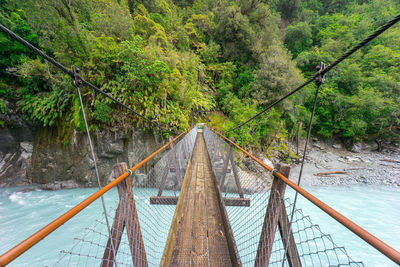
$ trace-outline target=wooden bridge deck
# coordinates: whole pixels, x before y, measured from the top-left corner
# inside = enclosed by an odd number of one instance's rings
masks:
[[[217,188],[210,161],[203,135],[200,131],[197,136],[192,158],[192,162],[189,174],[185,179],[188,179],[185,190],[182,208],[179,216],[174,243],[174,247],[172,251],[171,266],[233,266],[229,246],[231,235],[227,234],[225,216],[221,210],[220,195]]]

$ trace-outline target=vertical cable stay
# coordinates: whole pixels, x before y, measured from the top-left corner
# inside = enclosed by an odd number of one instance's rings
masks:
[[[310,118],[306,140],[302,158],[301,166],[297,183],[298,186],[300,186],[303,171],[304,165],[304,163],[306,159],[307,150],[311,133],[312,125],[314,117],[316,105],[318,97],[320,87],[325,81],[325,76],[324,72],[325,68],[325,63],[321,63],[317,66],[317,70],[319,74],[320,75],[316,77],[316,89],[314,99],[312,112]],[[294,216],[298,196],[298,192],[296,190],[292,209],[289,225],[287,234],[287,238],[289,238]],[[285,260],[288,248],[286,246],[285,251],[283,254],[282,267],[284,267]],[[287,244],[289,240],[286,240]]]
[[[100,176],[98,170],[97,162],[91,137],[87,121],[83,102],[79,86],[80,86],[80,81],[74,78],[73,83],[76,88],[77,88],[77,92],[80,102],[81,109],[85,126],[87,136],[91,153],[92,158],[94,163],[96,177],[97,179],[99,191],[102,187],[101,185]],[[101,195],[101,200],[105,218],[108,233],[111,238],[111,233],[111,229],[108,218],[108,215],[103,195]],[[114,254],[114,259],[116,259],[116,250],[114,247],[113,242],[111,242],[112,253]],[[77,73],[76,68],[75,66],[73,69],[73,73]],[[115,260],[114,262],[117,267],[117,263]]]

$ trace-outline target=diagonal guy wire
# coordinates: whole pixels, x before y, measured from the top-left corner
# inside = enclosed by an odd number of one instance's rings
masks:
[[[101,189],[101,185],[100,178],[97,165],[94,149],[91,138],[87,121],[86,117],[83,103],[81,93],[79,87],[80,86],[76,86],[80,102],[82,112],[86,130],[89,143],[89,146],[91,151],[91,155],[94,163],[95,171],[97,179],[99,189]],[[104,199],[103,195],[101,195],[101,199],[106,221],[107,227],[108,232],[110,237],[112,237],[110,227],[109,221]],[[117,266],[116,257],[116,252],[112,241],[111,243],[111,247],[113,252],[115,265]]]

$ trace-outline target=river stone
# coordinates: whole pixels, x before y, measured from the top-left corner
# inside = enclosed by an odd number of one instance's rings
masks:
[[[336,149],[342,149],[343,148],[342,144],[338,143],[339,144],[333,144],[332,147]]]
[[[268,160],[270,159],[264,158],[262,160],[264,164],[265,164],[273,168],[274,168],[274,166],[272,162],[273,161]]]
[[[66,180],[68,181],[56,181],[53,183],[45,184],[40,186],[40,189],[45,190],[52,190],[69,189],[78,188],[79,186],[75,181],[71,180]]]
[[[378,144],[375,142],[368,143],[360,142],[356,142],[352,145],[351,150],[351,151],[355,153],[359,153],[365,151],[374,151],[378,150]]]
[[[21,142],[20,144],[21,148],[25,150],[28,153],[32,153],[33,151],[33,143],[31,142]]]
[[[316,142],[312,145],[315,147],[321,150],[325,150],[325,146],[324,145],[317,142]]]

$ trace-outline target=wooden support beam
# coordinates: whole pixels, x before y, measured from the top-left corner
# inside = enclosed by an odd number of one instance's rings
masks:
[[[185,138],[181,141],[183,142],[182,145],[183,156],[186,161],[188,157],[187,156],[186,142],[186,138]]]
[[[292,232],[288,230],[289,224],[285,209],[281,215],[281,212],[284,208],[284,202],[283,198],[285,193],[286,185],[281,179],[275,177],[270,192],[269,201],[268,203],[260,238],[255,262],[255,266],[268,266],[276,231],[278,224],[280,225],[280,229],[287,234],[282,236],[282,238],[286,237],[289,242],[285,242],[283,246],[289,245],[288,252],[289,258],[288,256],[289,266],[301,266],[300,260],[298,256],[297,249]],[[289,177],[290,171],[290,166],[281,164],[277,166],[278,171],[286,177]],[[291,236],[287,238],[289,234]]]
[[[160,185],[157,196],[161,196],[164,189],[167,177],[170,170],[170,167],[171,155],[168,155],[167,163],[166,164],[162,177],[160,184]]]
[[[230,156],[232,152],[232,144],[230,144],[228,148],[228,150],[224,160],[224,163],[221,175],[220,181],[220,185],[219,186],[221,191],[222,189],[224,184],[227,171],[229,160],[230,162]]]
[[[104,252],[101,267],[112,267],[116,257],[124,228],[126,227],[130,250],[131,250],[132,262],[134,266],[147,267],[148,265],[143,241],[133,194],[132,188],[129,177],[128,177],[117,184],[118,192],[120,200],[116,212],[114,219],[110,237],[109,238]],[[114,172],[114,177],[116,178],[120,176],[128,170],[126,163],[118,163],[113,166]]]
[[[233,158],[232,148],[232,144],[230,144],[228,148],[228,150],[226,156],[224,160],[224,165],[223,165],[221,177],[220,182],[220,191],[223,188],[226,176],[228,169],[228,165],[230,161],[231,163],[231,164],[235,181],[238,190],[239,196],[240,198],[244,198],[243,192],[240,181],[237,168]],[[233,142],[233,137],[232,140]]]
[[[216,138],[213,138],[212,145],[211,147],[213,151],[212,151],[210,151],[210,154],[212,153],[212,155],[209,156],[211,157],[211,162],[213,162],[215,158],[218,151],[217,150]]]
[[[123,220],[124,215],[123,214],[123,209],[120,202],[116,211],[111,231],[111,238],[108,238],[105,251],[104,252],[101,267],[112,267],[114,263],[115,258],[113,258],[117,256],[117,253],[120,243],[124,227]]]
[[[249,207],[250,205],[250,199],[248,198],[232,198],[224,197],[223,199],[225,207],[226,206],[234,206]]]
[[[178,197],[176,196],[154,196],[150,197],[150,204],[157,205],[176,205],[178,202]],[[250,199],[248,198],[237,198],[225,197],[227,198],[223,198],[223,199],[225,206],[239,206],[246,207],[250,206]]]
[[[289,228],[290,224],[286,210],[285,206],[284,201],[282,201],[278,223],[280,233],[283,243],[285,249],[287,248],[286,258],[288,261],[290,267],[302,267],[301,263],[292,230]],[[287,175],[284,176],[288,177]]]
[[[176,176],[178,184],[178,189],[180,189],[182,185],[182,179],[180,171],[180,167],[177,155],[176,148],[174,144],[175,143],[171,143],[172,155],[174,159],[174,163],[176,172]],[[173,138],[171,137],[170,137],[171,139]]]
[[[233,154],[231,151],[230,155],[230,159],[233,172],[236,185],[238,190],[239,196],[241,198],[243,198],[244,197],[243,192],[240,181],[237,168],[233,158]]]

